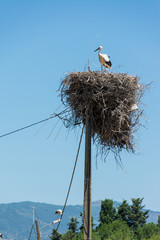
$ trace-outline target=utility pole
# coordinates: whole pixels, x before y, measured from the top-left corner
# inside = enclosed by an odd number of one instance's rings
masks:
[[[37,218],[35,221],[36,225],[37,239],[37,240],[41,240],[40,232],[38,222]]]
[[[86,111],[86,124],[85,143],[85,161],[84,180],[84,213],[83,222],[84,220],[83,239],[86,240],[91,240],[91,200],[91,143],[92,127],[92,123],[88,111]]]

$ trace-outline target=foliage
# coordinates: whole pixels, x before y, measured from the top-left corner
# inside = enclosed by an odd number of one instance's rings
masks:
[[[150,239],[152,236],[160,234],[160,229],[158,225],[153,223],[148,223],[144,225],[142,229],[143,231],[143,238],[148,239]]]
[[[128,225],[129,223],[129,217],[130,211],[130,207],[126,200],[124,200],[120,206],[118,208],[117,219],[121,219],[119,220],[126,222]]]
[[[112,223],[106,224],[101,225],[101,226],[98,230],[100,237],[101,240],[109,239],[110,240],[130,240],[134,239],[134,234],[132,230],[130,229],[126,223],[121,221],[122,220],[117,220]]]
[[[101,204],[100,216],[99,217],[100,225],[95,229],[93,229],[93,217],[92,220],[92,240],[160,240],[160,216],[157,224],[151,223],[145,223],[148,216],[148,210],[144,210],[144,204],[142,206],[143,198],[136,198],[138,199],[133,198],[130,206],[125,199],[120,206],[116,209],[113,205],[113,201],[109,199],[105,199]],[[52,234],[50,237],[51,240],[83,240],[83,215],[81,212],[80,215],[82,218],[82,224],[78,231],[77,225],[78,223],[77,218],[71,218],[68,224],[68,231],[62,235],[58,233],[57,234],[54,228]]]
[[[148,240],[160,240],[160,235],[155,235],[153,236]],[[145,240],[144,238],[143,240]]]
[[[150,210],[143,211],[145,210],[143,210],[145,206],[143,204],[142,206],[143,198],[136,198],[138,199],[132,198],[132,205],[130,206],[125,199],[119,207],[118,206],[117,219],[120,219],[128,224],[128,226],[132,228],[138,236],[141,236],[142,234],[142,229],[141,229],[146,222],[146,220],[148,217],[148,211]]]
[[[74,240],[83,240],[83,232],[81,232],[77,234],[73,239]]]
[[[72,240],[74,238],[75,234],[70,230],[68,231],[64,234],[62,235],[61,240]]]
[[[132,198],[132,204],[130,209],[129,218],[129,226],[133,228],[135,232],[136,232],[136,231],[139,226],[142,227],[146,222],[147,217],[148,219],[148,214],[149,210],[143,211],[144,205],[142,205],[143,198],[139,198],[135,199],[136,198]]]
[[[70,220],[72,221],[69,223],[68,224],[68,229],[75,235],[77,233],[78,229],[77,225],[79,222],[78,223],[77,218],[73,218],[73,216]]]
[[[160,229],[158,225],[158,224],[151,223],[147,223],[146,225],[145,223],[143,227],[141,227],[139,226],[136,231],[136,235],[135,236],[136,240],[160,240]]]
[[[63,240],[68,240],[72,239],[77,235],[78,229],[77,225],[78,223],[77,218],[72,217],[70,220],[71,220],[68,224],[68,231],[64,234],[63,235],[61,238]]]
[[[160,228],[160,216],[158,216],[158,225]]]
[[[48,237],[52,240],[60,240],[61,238],[61,234],[59,233],[54,229],[53,230],[51,236]]]
[[[95,230],[93,230],[92,233],[92,240],[100,240],[100,238],[98,232]],[[80,233],[76,235],[73,239],[74,240],[83,240],[83,232],[80,232]]]
[[[82,223],[79,229],[81,230],[79,231],[83,231],[84,226],[83,221],[84,221],[83,214],[84,213],[80,212],[80,216],[82,219]],[[93,216],[91,216],[91,220],[92,230],[95,225],[93,222]]]
[[[82,219],[82,223],[79,229],[80,229],[81,233],[82,232],[84,227],[83,220],[83,214],[84,213],[80,212],[80,216]]]
[[[99,219],[100,223],[100,227],[102,224],[107,224],[112,223],[115,219],[116,221],[116,210],[114,206],[113,208],[113,201],[109,199],[105,199],[105,200],[101,202],[100,218]]]

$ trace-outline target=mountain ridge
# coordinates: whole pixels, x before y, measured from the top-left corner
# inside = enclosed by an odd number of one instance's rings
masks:
[[[36,214],[38,218],[40,228],[48,224],[57,219],[55,212],[58,209],[63,209],[63,205],[48,204],[50,203],[35,202],[25,201],[23,202],[5,203],[0,204],[0,231],[3,235],[5,239],[12,240],[23,240],[21,239],[27,240],[29,236],[33,222],[33,206],[36,210]],[[62,221],[60,225],[59,232],[64,233],[67,229],[67,225],[69,222],[71,217],[76,217],[79,223],[79,227],[81,224],[81,219],[80,214],[83,210],[83,205],[67,205],[64,213]],[[92,214],[94,221],[96,225],[98,224],[99,214],[101,206],[101,200],[97,200],[92,202]],[[48,237],[51,233],[53,228],[56,228],[56,224],[41,230],[42,239],[45,240],[49,239]],[[159,212],[150,210],[149,213],[149,217],[147,222],[153,222],[157,223]],[[113,201],[115,208],[122,203],[116,202],[118,201]],[[33,240],[35,237],[35,231],[34,233]]]

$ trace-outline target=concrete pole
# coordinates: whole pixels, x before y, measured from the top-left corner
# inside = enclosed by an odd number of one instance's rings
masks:
[[[83,217],[84,222],[83,239],[86,240],[91,240],[91,228],[92,230],[91,221],[91,143],[92,125],[91,120],[87,112],[86,115],[86,124],[85,143],[85,161],[84,180],[84,219]]]

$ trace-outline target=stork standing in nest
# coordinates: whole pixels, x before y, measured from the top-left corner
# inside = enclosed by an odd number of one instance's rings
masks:
[[[102,54],[101,51],[103,48],[104,47],[100,46],[93,52],[100,50],[99,51],[98,55],[100,63],[101,63],[101,70],[103,70],[103,66],[105,66],[107,68],[111,69],[111,66],[112,64],[110,60],[108,55],[106,54]]]

